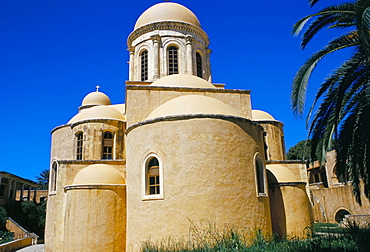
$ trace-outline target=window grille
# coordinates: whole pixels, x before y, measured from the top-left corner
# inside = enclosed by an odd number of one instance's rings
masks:
[[[145,81],[148,80],[148,52],[149,51],[145,50],[141,53],[140,57],[141,63],[141,81]]]
[[[178,48],[174,46],[170,46],[168,49],[168,67],[169,75],[176,74],[178,74]]]

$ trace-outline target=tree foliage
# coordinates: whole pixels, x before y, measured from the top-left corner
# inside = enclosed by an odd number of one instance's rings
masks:
[[[308,82],[313,71],[319,62],[327,55],[345,48],[353,48],[353,54],[325,79],[318,90],[314,101],[309,112],[307,122],[319,102],[309,127],[309,136],[311,140],[311,155],[317,154],[319,160],[324,163],[327,150],[331,148],[335,139],[334,147],[337,152],[337,174],[339,178],[352,181],[353,192],[357,200],[361,205],[361,196],[360,181],[365,183],[364,192],[369,199],[370,195],[370,130],[368,126],[370,121],[370,41],[370,0],[358,0],[327,7],[316,13],[305,17],[298,21],[293,27],[293,34],[299,34],[308,22],[309,24],[302,36],[301,45],[302,50],[319,31],[325,28],[342,30],[343,34],[328,42],[327,46],[312,55],[298,71],[293,81],[291,99],[292,109],[295,115],[301,116],[304,111]],[[319,0],[308,0],[311,6],[315,5]]]
[[[36,203],[32,201],[25,201],[21,202],[21,213],[19,217],[20,217],[20,222],[26,227],[33,232],[34,232],[40,236],[43,237],[45,228],[46,210],[46,206],[47,202],[45,201],[41,201],[40,203]]]
[[[312,160],[311,157],[311,144],[310,140],[304,140],[297,143],[297,144],[289,149],[287,155],[287,159],[290,160],[306,160],[313,161],[315,160],[315,158]]]

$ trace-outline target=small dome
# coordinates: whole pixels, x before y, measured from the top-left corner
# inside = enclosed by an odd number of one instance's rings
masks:
[[[296,182],[298,181],[296,177],[291,170],[290,171],[287,167],[277,164],[271,164],[266,166],[266,169],[270,171],[275,177],[279,183],[288,182]]]
[[[68,123],[68,124],[73,123],[84,120],[91,119],[111,119],[120,120],[124,121],[125,119],[124,115],[114,108],[109,106],[95,106],[90,108],[84,109],[79,113],[72,118]]]
[[[85,96],[85,97],[82,102],[82,106],[86,106],[103,105],[111,105],[111,102],[109,97],[105,94],[101,92],[97,91],[96,92],[92,92]]]
[[[200,22],[194,13],[184,6],[177,3],[171,2],[163,2],[155,5],[149,8],[141,14],[136,23],[134,29],[135,30],[140,27],[150,23],[165,21],[175,21],[187,23],[194,25],[201,28]]]
[[[241,115],[229,106],[226,104],[214,98],[209,97],[200,95],[185,95],[173,99],[166,102],[155,109],[150,113],[146,119],[151,119],[168,116],[183,115],[207,114],[220,115],[225,115],[241,117]]]
[[[200,88],[214,88],[216,87],[209,82],[199,77],[193,75],[183,74],[176,74],[174,75],[170,75],[157,80],[151,84],[149,85],[154,86],[177,87]]]
[[[90,185],[95,184],[93,185],[100,184],[126,184],[125,180],[120,172],[115,168],[109,165],[103,164],[94,164],[86,167],[78,172],[73,181],[73,185]]]
[[[268,113],[264,111],[260,110],[252,110],[252,117],[254,121],[256,121],[271,120],[275,121],[274,117]]]

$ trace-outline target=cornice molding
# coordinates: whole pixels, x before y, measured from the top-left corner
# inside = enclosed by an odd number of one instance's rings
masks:
[[[208,47],[209,43],[209,39],[207,34],[200,28],[194,25],[182,22],[174,21],[163,21],[161,22],[157,22],[148,24],[141,27],[140,27],[132,32],[129,36],[127,42],[127,44],[129,48],[132,46],[132,42],[139,37],[149,32],[159,30],[167,30],[176,29],[190,32],[195,34],[201,38],[205,43],[207,45],[204,47]]]

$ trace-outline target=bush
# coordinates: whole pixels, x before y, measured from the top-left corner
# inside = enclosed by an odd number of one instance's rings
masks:
[[[5,243],[12,241],[14,237],[14,233],[13,232],[5,231],[0,231],[0,244]]]
[[[6,231],[6,222],[8,218],[8,215],[6,209],[4,207],[0,206],[0,231]]]

